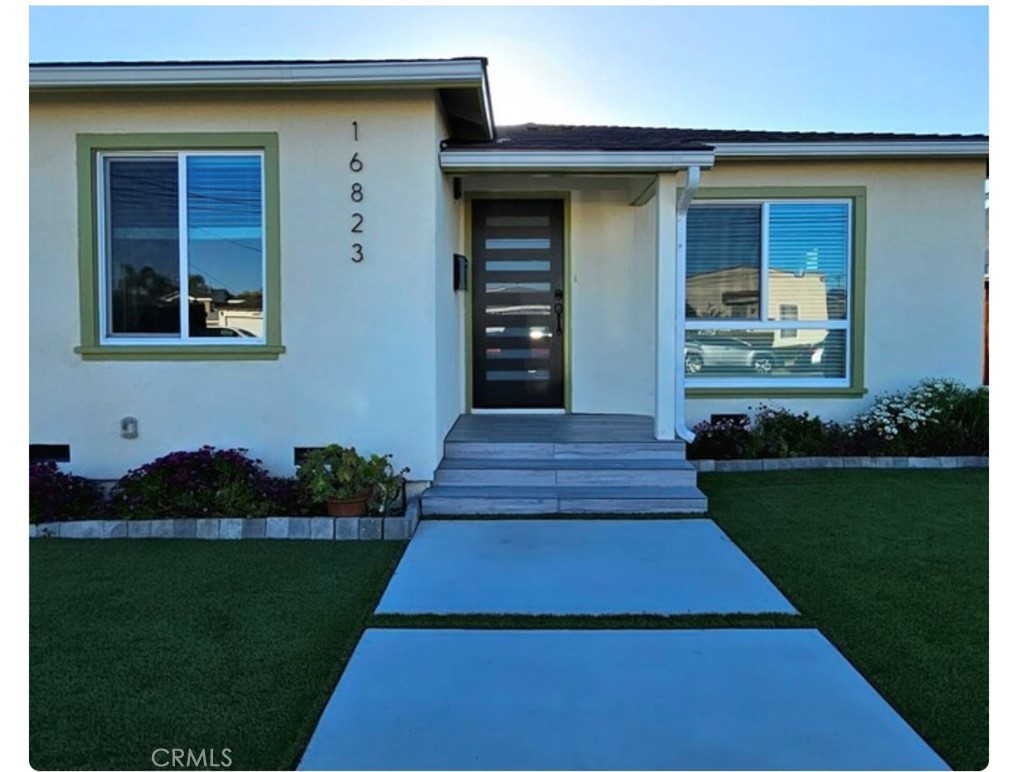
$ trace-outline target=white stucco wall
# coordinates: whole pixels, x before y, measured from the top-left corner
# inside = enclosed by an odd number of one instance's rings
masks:
[[[453,290],[453,254],[464,254],[463,234],[465,205],[463,197],[456,201],[453,196],[453,177],[436,174],[437,229],[434,268],[435,277],[436,341],[436,407],[434,445],[439,458],[443,453],[444,438],[455,421],[466,408],[466,378],[465,325],[466,291]],[[439,120],[436,127],[440,139],[447,137]]]
[[[30,442],[71,444],[71,472],[108,479],[167,452],[210,444],[220,447],[246,447],[276,473],[292,473],[293,447],[338,442],[369,452],[393,452],[396,464],[410,466],[413,479],[428,479],[437,463],[436,406],[449,413],[449,400],[438,394],[437,364],[453,357],[447,346],[437,353],[435,284],[447,260],[447,244],[436,235],[438,120],[431,92],[360,92],[332,94],[229,96],[151,100],[135,97],[126,99],[34,100],[31,109]],[[76,132],[244,132],[278,132],[280,154],[282,341],[288,350],[276,361],[202,362],[83,361],[72,349],[80,343],[77,256]],[[365,214],[364,263],[351,263],[350,155],[358,151],[366,167],[355,179],[364,185],[366,199],[355,209]],[[139,439],[120,439],[119,422],[124,415],[138,418]],[[443,301],[441,327],[451,327],[449,304]],[[353,147],[351,124],[359,122],[360,141]]]
[[[982,359],[982,305],[985,232],[984,192],[985,170],[984,161],[913,161],[760,164],[718,162],[717,167],[704,175],[702,187],[779,186],[865,186],[867,191],[867,223],[864,352],[864,396],[848,398],[689,398],[686,404],[689,424],[709,418],[712,413],[742,413],[764,401],[836,420],[848,419],[867,407],[878,393],[905,388],[926,377],[951,377],[971,385],[980,384]]]
[[[654,411],[655,284],[654,207],[634,207],[630,205],[631,196],[623,190],[601,191],[575,190],[571,196],[571,303],[572,411],[583,413],[617,412],[650,415]]]
[[[436,150],[445,130],[432,93],[362,92],[161,99],[36,99],[32,103],[30,130],[30,442],[71,444],[71,472],[109,479],[165,453],[199,446],[246,447],[277,473],[292,473],[292,448],[336,441],[370,452],[393,452],[396,464],[410,466],[412,479],[429,479],[440,457],[443,437],[465,405],[465,295],[452,290],[452,253],[464,250],[465,204],[452,197],[452,179],[440,174]],[[282,341],[288,350],[276,361],[204,362],[83,361],[72,349],[80,343],[75,138],[76,133],[276,131],[280,148]],[[978,161],[740,164],[721,162],[703,177],[703,187],[808,186],[866,186],[867,194],[865,396],[773,400],[792,409],[842,419],[860,411],[881,391],[906,387],[925,376],[946,376],[977,384],[981,370],[984,163]],[[520,177],[500,180],[490,189],[513,193],[546,190],[568,195],[570,342],[570,403],[572,411],[652,414],[654,403],[654,206],[631,207],[632,187],[597,179]],[[362,157],[365,200],[354,208],[365,215],[364,263],[350,262],[350,154]],[[715,413],[745,412],[759,396],[733,398],[689,398],[685,404],[690,425]],[[120,439],[119,420],[126,415],[139,419],[139,439]],[[357,120],[361,139],[354,147],[350,123]]]

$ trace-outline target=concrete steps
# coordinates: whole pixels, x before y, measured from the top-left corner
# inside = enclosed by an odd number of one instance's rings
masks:
[[[590,459],[643,460],[685,457],[685,443],[680,441],[630,442],[512,442],[448,441],[445,441],[445,459],[483,458],[532,459]]]
[[[705,512],[707,507],[706,497],[694,486],[589,486],[434,486],[425,492],[422,503],[422,516],[453,516],[476,517],[492,515],[619,514],[668,514]]]
[[[557,459],[511,459],[446,458],[435,473],[435,486],[570,486],[596,485],[601,486],[648,486],[695,487],[697,470],[685,459],[658,458],[641,460],[618,460],[602,458],[582,459],[573,458]]]
[[[445,444],[445,456],[435,473],[434,485],[422,495],[422,516],[462,517],[555,515],[560,514],[616,514],[620,515],[701,513],[707,510],[707,500],[696,486],[696,469],[685,458],[685,443],[678,441],[492,441],[448,439]]]

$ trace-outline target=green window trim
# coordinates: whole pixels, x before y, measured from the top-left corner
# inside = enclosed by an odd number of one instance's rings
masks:
[[[764,386],[740,387],[697,387],[686,381],[686,398],[791,398],[795,397],[812,398],[860,398],[867,393],[864,383],[865,298],[866,255],[867,191],[865,186],[763,186],[759,187],[702,187],[696,193],[694,201],[715,200],[761,200],[838,198],[852,200],[852,241],[851,268],[852,290],[850,322],[851,339],[850,356],[850,383],[845,386],[788,387],[777,384],[771,389]]]
[[[232,346],[228,344],[216,345],[182,345],[178,346],[160,344],[156,345],[77,346],[74,351],[86,361],[117,360],[154,361],[176,360],[183,361],[203,361],[216,360],[229,361],[252,360],[271,360],[278,359],[279,355],[285,352],[285,347],[268,344],[258,345]]]
[[[222,360],[227,361],[277,359],[285,350],[281,340],[281,327],[279,161],[278,134],[269,132],[242,133],[169,133],[77,134],[77,157],[80,315],[81,343],[75,350],[84,360]],[[219,150],[253,150],[263,153],[265,186],[263,193],[265,225],[265,343],[252,345],[213,345],[187,344],[117,345],[105,344],[100,339],[101,290],[98,285],[98,190],[96,175],[98,153],[118,150],[156,151]]]
[[[769,389],[761,387],[731,388],[701,387],[701,388],[687,387],[686,399],[762,398],[860,398],[867,394],[868,390],[864,388],[857,389],[852,386],[844,387],[780,387]]]

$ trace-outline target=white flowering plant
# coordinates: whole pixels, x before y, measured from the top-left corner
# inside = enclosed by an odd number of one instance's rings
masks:
[[[879,395],[869,409],[847,423],[824,421],[807,413],[798,414],[777,406],[762,404],[744,414],[717,415],[695,426],[696,439],[688,448],[689,457],[700,459],[736,459],[809,456],[879,456],[894,455],[935,456],[988,454],[988,388],[970,388],[953,379],[925,379],[911,389]]]
[[[907,390],[880,395],[869,409],[857,416],[852,423],[852,432],[857,435],[874,435],[880,442],[886,454],[921,455],[947,455],[955,453],[979,453],[988,451],[988,391],[984,388],[970,389],[954,379],[934,378],[924,380]]]

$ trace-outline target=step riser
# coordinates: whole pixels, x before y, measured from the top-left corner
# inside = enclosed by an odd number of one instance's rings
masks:
[[[460,498],[429,497],[422,501],[421,515],[471,516],[496,515],[519,515],[557,513],[557,499],[495,499],[480,497]]]
[[[486,486],[523,485],[546,486],[562,485],[575,486],[687,486],[694,487],[696,483],[696,470],[642,469],[608,470],[602,469],[445,469],[439,467],[435,476],[435,485]]]
[[[569,486],[647,486],[694,487],[696,483],[696,470],[657,470],[649,469],[647,470],[557,470],[557,484]]]
[[[606,499],[563,499],[559,501],[559,513],[580,514],[673,514],[702,513],[707,511],[706,501],[698,499],[678,500]]]
[[[708,510],[705,499],[511,499],[432,497],[423,502],[422,516],[448,516],[481,517],[489,515],[620,514],[678,514],[701,513]]]
[[[435,474],[434,485],[481,486],[513,486],[517,485],[552,486],[556,485],[556,472],[552,469],[529,469],[525,470],[515,469],[443,469],[439,467]]]
[[[685,459],[685,444],[680,442],[640,443],[502,443],[470,442],[445,442],[445,457],[461,459],[520,459],[605,459],[628,460],[651,459]]]

